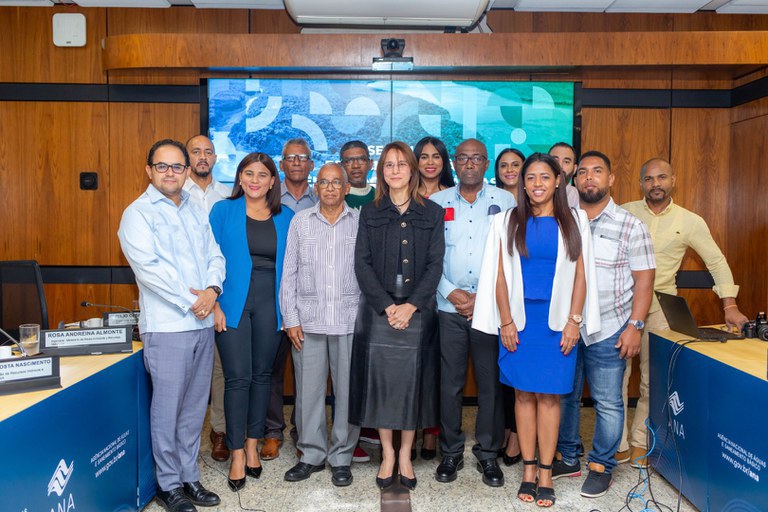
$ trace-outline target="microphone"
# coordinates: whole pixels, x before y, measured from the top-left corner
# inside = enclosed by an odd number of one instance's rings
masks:
[[[86,301],[82,301],[80,304],[81,307],[97,307],[111,309],[117,309],[129,313],[133,319],[133,320],[138,325],[138,319],[134,312],[130,309],[126,307],[117,305],[105,304],[99,304],[93,303]]]
[[[1,333],[6,336],[6,338],[14,343],[19,349],[23,357],[27,357],[28,355],[22,344],[1,328],[0,329],[0,333]]]

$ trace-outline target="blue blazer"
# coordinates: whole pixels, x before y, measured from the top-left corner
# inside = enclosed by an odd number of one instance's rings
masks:
[[[246,209],[245,196],[232,200],[226,199],[215,203],[210,214],[210,222],[214,236],[226,260],[226,276],[222,286],[223,290],[219,303],[226,317],[226,326],[237,328],[244,308],[250,283],[252,264],[246,233]],[[280,284],[289,225],[295,213],[284,205],[280,214],[273,216],[277,237],[276,260],[275,300],[277,315],[277,325],[279,331],[282,326],[282,319],[278,301]]]

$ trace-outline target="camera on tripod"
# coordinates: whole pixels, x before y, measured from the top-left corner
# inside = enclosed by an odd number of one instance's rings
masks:
[[[745,338],[756,338],[764,341],[768,341],[768,319],[765,312],[759,312],[755,320],[753,321],[749,321],[743,325],[742,332]]]

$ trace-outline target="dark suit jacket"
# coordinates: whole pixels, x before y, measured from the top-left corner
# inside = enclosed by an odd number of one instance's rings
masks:
[[[442,265],[445,247],[444,236],[444,209],[426,198],[423,206],[412,200],[407,212],[402,215],[387,197],[383,197],[378,207],[372,202],[362,206],[355,252],[355,272],[361,290],[368,304],[381,314],[390,305],[395,303],[393,296],[399,264],[402,268],[406,301],[421,310],[435,307],[435,294],[442,272]]]

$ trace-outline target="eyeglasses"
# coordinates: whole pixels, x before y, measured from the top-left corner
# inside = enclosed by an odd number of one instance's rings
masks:
[[[476,154],[471,156],[464,154],[459,154],[454,157],[457,164],[464,165],[470,160],[475,164],[481,164],[488,160],[487,157],[480,155]]]
[[[318,187],[323,188],[329,188],[332,184],[332,188],[340,188],[344,185],[343,181],[338,179],[330,180],[325,179],[321,179],[317,181]]]
[[[359,156],[355,157],[347,157],[342,159],[341,161],[343,165],[351,165],[356,163],[359,164],[364,164],[368,162],[369,158],[365,156]]]
[[[404,161],[400,161],[396,163],[394,162],[385,162],[383,166],[384,170],[391,171],[396,167],[400,169],[410,168],[408,162]]]
[[[283,157],[283,160],[294,162],[295,162],[298,158],[299,162],[304,163],[310,160],[310,155],[304,154],[288,154]]]
[[[170,164],[162,162],[151,164],[151,167],[154,167],[157,172],[162,173],[166,173],[170,169],[173,173],[178,174],[184,173],[187,167],[185,164],[180,164],[178,163],[174,164]]]

